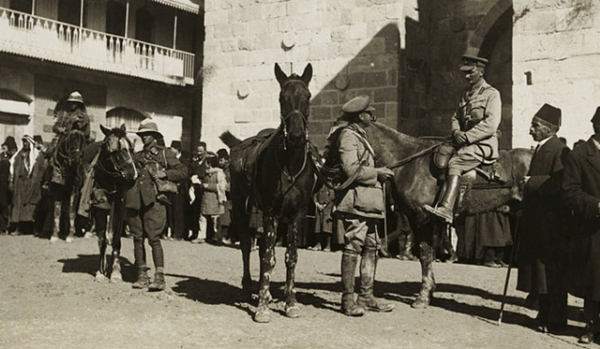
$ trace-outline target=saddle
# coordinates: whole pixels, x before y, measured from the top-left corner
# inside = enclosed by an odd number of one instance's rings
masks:
[[[494,186],[494,184],[503,185],[510,176],[503,165],[503,161],[498,160],[491,163],[483,163],[474,169],[464,174],[461,178],[461,182],[465,183],[468,182],[472,184],[476,182],[482,185],[489,185]],[[447,168],[449,160],[457,151],[451,143],[443,143],[434,149],[433,162],[438,169],[443,170]],[[476,177],[478,173],[481,177]],[[477,178],[484,179],[478,181]]]

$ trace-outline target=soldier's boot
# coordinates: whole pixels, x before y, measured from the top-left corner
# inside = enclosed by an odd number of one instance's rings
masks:
[[[459,189],[460,183],[460,176],[456,175],[450,175],[447,180],[446,190],[444,194],[443,198],[440,204],[436,207],[432,207],[429,205],[425,205],[424,208],[431,213],[436,216],[444,220],[449,224],[453,223],[453,213],[454,205],[458,196]]]
[[[159,272],[157,271],[154,276],[153,282],[149,285],[148,290],[151,291],[162,291],[164,290],[166,286],[163,272]]]
[[[140,267],[138,270],[137,280],[134,283],[132,287],[136,289],[144,289],[149,287],[150,281],[145,267]]]
[[[342,257],[341,269],[343,290],[342,299],[342,304],[341,309],[344,314],[350,316],[361,316],[365,314],[365,309],[357,305],[354,299],[354,288],[355,274],[358,256],[355,254],[344,253]]]
[[[361,276],[360,294],[357,301],[358,306],[364,307],[368,310],[378,312],[389,312],[394,309],[394,305],[377,301],[373,294],[374,281],[376,272],[377,258],[377,251],[373,250],[363,249],[360,267],[360,278]]]

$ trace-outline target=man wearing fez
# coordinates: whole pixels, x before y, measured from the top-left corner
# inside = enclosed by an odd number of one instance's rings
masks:
[[[457,109],[451,120],[452,136],[455,144],[458,148],[457,152],[448,162],[448,176],[441,202],[435,207],[428,205],[423,206],[426,210],[449,223],[453,222],[453,209],[458,195],[461,175],[484,163],[492,163],[499,157],[497,132],[501,119],[501,103],[500,92],[485,81],[484,76],[485,70],[488,60],[477,56],[463,55],[460,69],[464,74],[468,86],[460,101]]]
[[[134,288],[147,288],[152,291],[160,291],[165,289],[164,268],[164,256],[160,238],[165,226],[167,218],[165,194],[158,191],[158,180],[166,180],[177,183],[187,178],[187,169],[175,156],[172,152],[157,144],[157,140],[163,137],[154,121],[140,124],[137,134],[143,141],[143,149],[134,154],[134,160],[139,175],[134,185],[125,193],[125,205],[127,209],[127,222],[134,240],[134,251],[135,263],[138,273]],[[151,246],[155,270],[154,280],[150,285],[147,273],[146,256],[144,244],[146,238]]]
[[[600,309],[600,107],[598,107],[592,119],[594,134],[588,141],[575,147],[566,157],[562,184],[563,198],[573,212],[574,223],[570,233],[571,244],[574,248],[573,258],[570,262],[572,269],[572,278],[569,292],[575,296],[584,298],[584,315],[586,322],[586,327],[584,333],[580,338],[579,342],[585,344],[593,342],[600,332],[600,323],[599,319]]]
[[[538,144],[530,164],[529,171],[524,180],[523,218],[518,232],[520,248],[518,258],[519,268],[517,289],[529,293],[531,298],[537,298],[539,302],[539,312],[537,318],[537,330],[541,332],[556,331],[566,327],[567,292],[563,281],[567,243],[564,206],[562,202],[560,190],[563,172],[563,160],[570,149],[556,136],[561,124],[561,110],[545,103],[534,116],[531,123],[529,133]]]
[[[369,143],[364,129],[376,120],[369,96],[357,96],[341,107],[343,113],[340,118],[349,123],[333,133],[338,135],[335,139],[330,138],[332,148],[329,153],[340,164],[346,178],[355,178],[347,190],[336,191],[334,206],[338,226],[344,230],[344,245],[341,266],[341,273],[343,289],[341,311],[347,316],[362,316],[366,310],[388,312],[393,310],[393,305],[378,302],[373,294],[373,290],[377,259],[377,252],[381,244],[376,230],[377,220],[384,218],[384,202],[381,182],[392,178],[394,174],[390,169],[384,167],[376,168],[373,150]],[[356,302],[354,298],[354,290],[355,272],[359,255],[361,255],[360,268],[360,293]]]

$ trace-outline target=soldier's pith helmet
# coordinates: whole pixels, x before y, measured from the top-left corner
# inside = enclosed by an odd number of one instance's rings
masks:
[[[75,91],[71,93],[67,99],[67,102],[79,103],[83,105],[84,105],[84,102],[83,97],[80,92],[76,91]]]

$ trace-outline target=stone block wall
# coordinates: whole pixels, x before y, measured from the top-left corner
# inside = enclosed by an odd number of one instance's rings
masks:
[[[514,52],[513,65],[514,113],[515,117],[513,126],[514,146],[529,147],[535,144],[527,132],[533,114],[546,102],[562,109],[562,125],[559,135],[566,138],[569,146],[579,139],[587,139],[593,132],[590,120],[600,103],[600,23],[600,4],[594,0],[544,1],[514,0],[514,31],[513,42]]]
[[[406,31],[404,23],[408,18],[419,23],[418,1],[376,0],[304,0],[284,1],[210,0],[205,2],[205,23],[206,37],[204,47],[203,84],[202,138],[212,150],[223,146],[217,136],[227,129],[240,138],[252,136],[265,127],[276,127],[280,122],[278,98],[279,88],[274,75],[274,64],[279,63],[287,74],[294,73],[301,74],[309,61],[313,66],[314,75],[309,87],[312,94],[309,135],[318,146],[323,146],[328,131],[344,102],[359,94],[370,94],[377,110],[379,120],[393,127],[397,127],[400,108],[401,53]]]

